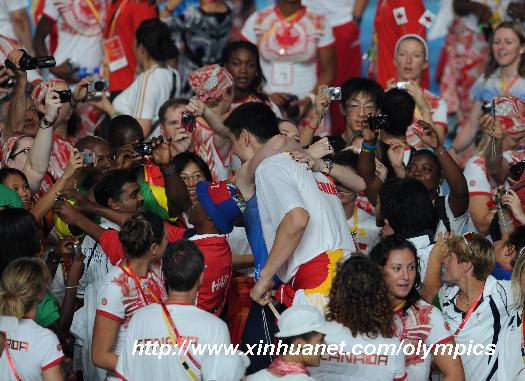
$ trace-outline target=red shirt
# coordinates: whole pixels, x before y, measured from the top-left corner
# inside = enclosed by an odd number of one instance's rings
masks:
[[[192,240],[199,248],[203,254],[205,263],[204,278],[198,292],[197,307],[214,314],[218,316],[222,313],[230,283],[232,271],[232,253],[225,235],[205,235],[201,236],[195,236]],[[118,231],[112,229],[108,229],[99,237],[99,243],[113,265],[115,265],[126,256],[118,235]],[[167,230],[169,242],[174,242],[178,240],[183,239],[187,229],[180,228],[165,224]]]
[[[400,37],[407,34],[417,34],[426,40],[426,27],[420,23],[420,19],[426,10],[422,0],[380,0],[377,7],[374,24],[374,37],[377,38],[376,51],[377,56],[375,60],[376,67],[377,81],[386,89],[388,80],[396,76],[396,70],[394,64],[395,46]],[[428,68],[423,73],[422,84],[422,88],[428,88],[429,84],[429,77]]]
[[[155,5],[149,5],[147,1],[135,0],[120,0],[111,2],[107,14],[105,36],[110,37],[118,35],[122,44],[128,64],[127,66],[114,72],[109,72],[109,78],[110,84],[109,88],[110,92],[123,90],[130,86],[135,77],[136,67],[136,60],[133,49],[135,33],[139,25],[145,20],[157,18],[157,13]],[[116,15],[114,31],[109,30]],[[122,7],[119,13],[115,14],[123,2],[127,2]]]

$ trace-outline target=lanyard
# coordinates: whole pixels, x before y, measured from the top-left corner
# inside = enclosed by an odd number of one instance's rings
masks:
[[[281,358],[277,358],[269,365],[268,369],[275,373],[280,375],[297,374],[303,374],[310,375],[305,365],[303,364],[292,362],[283,361]]]
[[[358,214],[357,207],[354,206],[354,213],[353,218],[354,228],[349,230],[355,247],[357,252],[361,252],[361,250],[357,241],[356,242],[356,237],[358,233]]]
[[[116,10],[113,14],[111,18],[111,23],[107,37],[112,37],[114,33],[116,25],[116,23],[121,11],[128,2],[128,0],[123,0],[119,5]]]
[[[161,302],[161,306],[163,310],[163,317],[169,332],[173,347],[179,343],[178,342],[177,338],[181,336],[177,329],[169,312],[165,304]],[[185,359],[180,354],[179,358],[182,364],[186,371],[193,380],[200,380],[193,371],[188,365]],[[188,350],[186,354],[191,362],[200,370],[201,366],[199,362],[193,357],[189,350]],[[188,347],[189,345],[192,343],[188,343]]]
[[[135,283],[138,290],[142,296],[146,305],[150,304],[142,287],[137,275],[134,272],[128,265],[127,262],[123,265],[119,266],[126,274],[127,275],[132,278]],[[161,303],[161,299],[160,298],[155,291],[153,291],[148,285],[147,289],[149,293],[156,303]]]
[[[264,33],[264,36],[270,36],[278,28],[280,24],[283,24],[283,33],[279,36],[278,41],[281,48],[279,52],[280,56],[286,54],[286,49],[291,47],[296,43],[295,38],[291,35],[291,31],[295,24],[302,18],[306,11],[306,8],[302,7],[300,10],[286,18],[282,15],[278,7],[275,5],[275,12],[280,22],[275,24]]]
[[[519,80],[520,76],[518,73],[508,84],[502,79],[500,77],[499,83],[500,81],[500,86],[504,96],[506,96],[508,95],[510,90],[518,80]]]
[[[101,26],[101,24],[100,15],[97,9],[93,3],[92,0],[85,0],[87,4],[95,18],[100,28]]]
[[[467,314],[460,324],[456,331],[454,332],[453,337],[457,337],[462,328],[464,327],[474,310],[477,306],[479,303],[483,293],[484,289],[485,288],[482,288],[479,294],[470,307],[467,313]]]
[[[8,348],[8,343],[7,332],[5,332],[4,347],[4,351],[6,355],[9,365],[17,381],[23,381],[16,369]]]

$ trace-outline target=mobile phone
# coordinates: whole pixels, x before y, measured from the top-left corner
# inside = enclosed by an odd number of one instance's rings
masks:
[[[192,113],[186,111],[182,113],[181,120],[181,127],[185,130],[190,133],[193,132],[195,127],[196,121],[195,115]]]
[[[81,152],[81,154],[83,158],[83,164],[91,166],[95,165],[94,164],[94,157],[92,152]]]
[[[55,90],[55,92],[59,94],[61,104],[62,103],[72,102],[71,101],[72,95],[72,91],[69,89],[65,90]]]

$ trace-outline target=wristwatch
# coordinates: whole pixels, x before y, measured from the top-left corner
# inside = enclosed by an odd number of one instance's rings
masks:
[[[324,158],[323,160],[326,166],[326,169],[322,170],[322,171],[325,175],[329,175],[334,165],[334,163],[332,159],[328,158]]]
[[[45,129],[52,127],[53,123],[53,122],[48,121],[46,117],[45,117],[41,120],[40,127],[40,128]]]

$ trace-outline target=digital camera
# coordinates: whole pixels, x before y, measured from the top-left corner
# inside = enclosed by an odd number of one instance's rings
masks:
[[[339,101],[342,99],[341,88],[339,87],[329,87],[323,90],[329,97],[331,102],[332,101]]]
[[[375,116],[369,116],[367,119],[368,129],[374,131],[382,129],[387,129],[389,125],[389,122],[388,115],[379,115]]]

